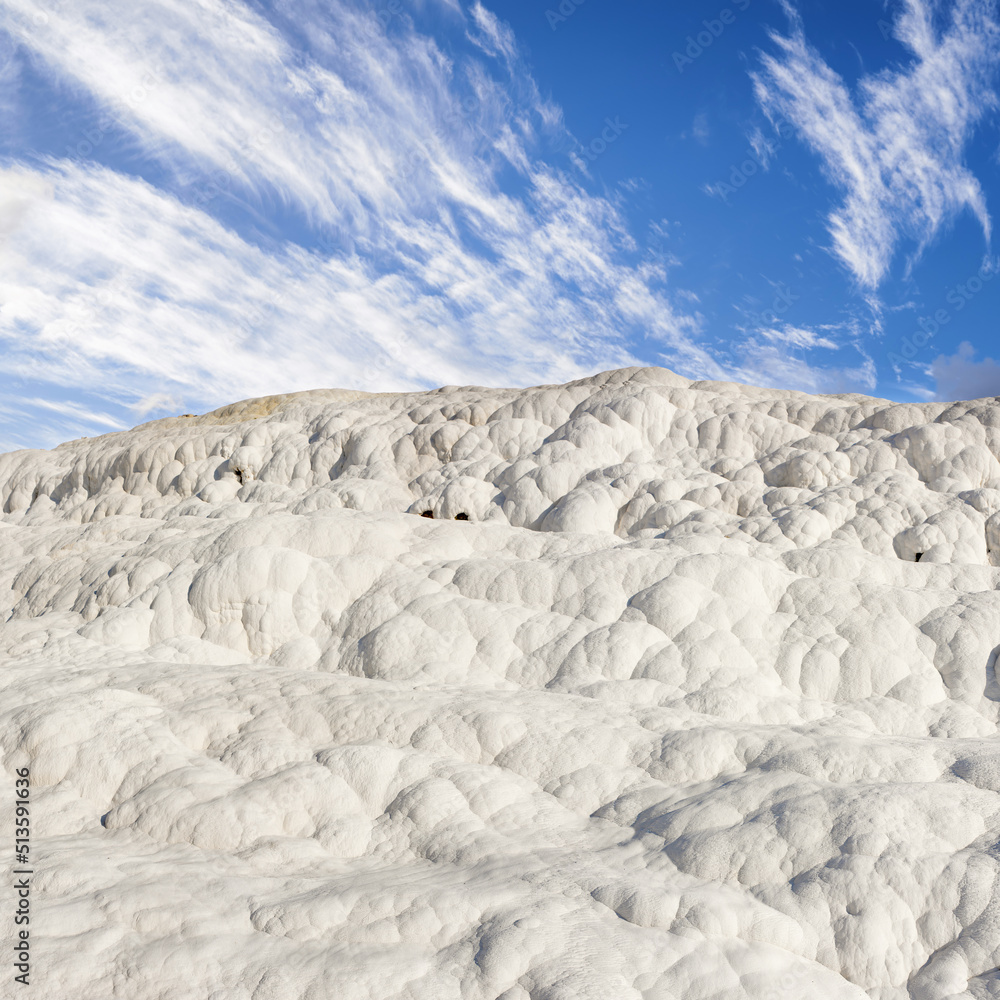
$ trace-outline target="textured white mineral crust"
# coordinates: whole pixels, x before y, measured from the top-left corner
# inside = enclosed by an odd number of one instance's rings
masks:
[[[1000,640],[1000,409],[996,400],[907,406],[858,396],[819,396],[684,379],[662,369],[625,369],[562,386],[374,395],[326,390],[244,402],[201,417],[165,419],[119,434],[0,456],[0,696],[5,838],[10,835],[15,769],[30,766],[33,784],[32,1000],[657,1000],[982,998],[1000,996],[1000,749],[994,651]]]

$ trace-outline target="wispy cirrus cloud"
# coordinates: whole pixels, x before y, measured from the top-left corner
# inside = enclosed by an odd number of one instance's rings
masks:
[[[784,116],[795,125],[803,141],[820,157],[831,182],[844,191],[844,201],[827,216],[833,250],[862,286],[875,290],[881,283],[903,238],[916,242],[914,261],[946,224],[965,208],[973,212],[988,239],[992,225],[981,186],[963,161],[964,149],[982,115],[998,105],[994,82],[1000,59],[1000,28],[996,22],[996,0],[953,0],[946,28],[936,31],[933,18],[939,5],[927,0],[904,0],[894,26],[894,37],[913,54],[908,65],[861,78],[854,94],[808,42],[800,16],[787,0],[782,1],[791,22],[790,35],[770,34],[778,53],[761,55],[762,69],[753,75],[758,101],[772,117]]]
[[[837,349],[838,345],[829,338],[814,330],[786,324],[780,327],[761,328],[758,334],[771,343],[786,345],[795,348],[821,348],[830,350]],[[835,329],[830,327],[823,327],[824,330]]]
[[[0,282],[7,375],[37,377],[41,361],[48,380],[62,386],[101,384],[121,402],[165,386],[188,406],[271,392],[277,386],[297,389],[340,384],[366,389],[426,387],[430,371],[438,382],[466,383],[480,379],[524,381],[546,372],[557,378],[580,377],[600,361],[630,363],[628,350],[607,335],[619,323],[653,322],[662,303],[636,277],[586,258],[564,264],[563,272],[585,290],[583,298],[560,296],[546,267],[562,228],[578,236],[598,220],[579,216],[578,208],[558,185],[544,195],[551,224],[533,233],[539,246],[523,245],[519,261],[499,263],[472,256],[448,228],[425,221],[396,226],[392,269],[353,255],[324,256],[292,244],[269,250],[250,244],[209,216],[142,181],[99,168],[60,163],[21,179],[10,168],[1,180],[26,188],[43,177],[45,195],[26,200],[19,223],[4,249]]]
[[[648,338],[677,361],[716,375],[722,370],[694,341],[699,319],[672,302],[664,267],[640,262],[617,207],[543,159],[544,141],[564,130],[558,108],[540,98],[507,27],[478,2],[465,14],[452,4],[427,4],[382,20],[366,4],[301,2],[294,11],[207,0],[197,5],[155,0],[138,8],[121,0],[84,0],[54,5],[41,28],[27,0],[0,0],[11,30],[53,82],[76,93],[82,109],[72,135],[85,140],[66,156],[40,153],[2,163],[0,221],[7,230],[0,273],[0,338],[6,355],[5,376],[26,385],[98,392],[117,416],[153,413],[166,405],[196,409],[251,395],[326,385],[371,389],[406,389],[450,382],[525,383],[561,380],[636,362],[628,343]],[[109,119],[127,135],[135,153],[129,173],[86,137],[110,128]],[[470,41],[447,54],[413,19],[432,8]],[[277,202],[294,223],[277,234],[230,223],[241,210],[250,219]]]
[[[459,182],[448,193],[456,199],[465,196],[475,204],[481,186],[472,179],[477,172],[467,158],[471,130],[455,127],[457,117],[467,120],[455,71],[431,39],[409,30],[403,38],[383,32],[374,11],[350,4],[302,5],[302,12],[311,6],[312,55],[305,57],[282,30],[280,11],[273,12],[273,22],[249,6],[218,0],[192,5],[171,0],[151,0],[139,8],[123,0],[82,0],[57,6],[42,27],[33,22],[36,9],[29,0],[3,0],[10,29],[57,81],[78,91],[95,104],[90,121],[80,118],[79,139],[112,110],[148,156],[158,158],[172,170],[176,185],[196,187],[210,171],[226,170],[234,183],[259,197],[278,197],[320,223],[335,224],[363,234],[373,221],[409,211],[423,196],[432,199],[440,193],[441,178],[465,176],[465,189]],[[476,106],[481,125],[501,109]],[[488,177],[488,165],[475,180]]]
[[[856,322],[813,328],[778,322],[774,324],[755,325],[744,328],[745,338],[735,346],[730,377],[752,384],[780,387],[790,385],[815,393],[870,392],[876,385],[876,365],[864,345],[864,339]],[[828,353],[818,355],[815,361],[809,359],[818,351]]]

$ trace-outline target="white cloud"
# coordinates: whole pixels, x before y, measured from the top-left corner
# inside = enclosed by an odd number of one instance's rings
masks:
[[[11,27],[57,77],[97,101],[102,113],[79,123],[77,138],[86,147],[88,130],[115,117],[133,133],[148,154],[158,156],[176,172],[179,180],[197,190],[206,186],[213,171],[229,173],[229,181],[265,198],[275,194],[316,220],[367,237],[378,223],[434,203],[442,192],[473,212],[491,211],[489,163],[477,164],[468,154],[478,141],[504,123],[504,95],[480,80],[478,93],[469,73],[451,63],[431,40],[411,30],[389,39],[371,10],[344,2],[310,10],[310,42],[317,57],[304,59],[275,26],[246,6],[211,0],[195,5],[159,0],[137,6],[124,0],[82,0],[53,9],[43,29],[33,26],[30,0],[1,0]],[[471,113],[461,101],[475,100]]]
[[[786,324],[779,328],[760,329],[759,334],[772,343],[780,343],[791,347],[837,349],[838,345],[829,339],[821,336],[814,331]]]
[[[309,56],[249,7],[208,0],[195,7],[167,0],[137,6],[117,0],[85,0],[53,7],[44,31],[34,30],[27,0],[0,0],[13,29],[51,73],[98,105],[79,125],[80,138],[115,115],[144,153],[169,170],[160,187],[84,158],[5,166],[0,187],[13,192],[0,208],[8,234],[0,276],[0,337],[7,347],[7,376],[46,382],[68,392],[96,387],[125,412],[163,394],[189,410],[256,394],[326,386],[401,389],[448,382],[510,384],[557,381],[636,362],[626,343],[645,336],[696,370],[720,370],[692,340],[698,320],[676,309],[664,291],[664,266],[628,263],[635,246],[616,207],[537,158],[537,135],[562,128],[560,111],[544,101],[520,64],[511,31],[478,3],[466,28],[479,48],[448,57],[402,13],[385,32],[370,10],[348,4],[302,6],[310,29]],[[225,198],[212,182],[253,208],[280,198],[291,212],[332,237],[322,255],[291,243],[250,243],[210,214]],[[519,190],[499,186],[497,175],[509,162],[520,176]]]
[[[877,371],[873,360],[855,344],[861,356],[855,365],[818,365],[796,356],[780,345],[751,339],[738,347],[739,360],[733,367],[733,373],[730,377],[749,384],[782,388],[793,386],[802,391],[817,393],[871,392],[877,384]]]
[[[803,391],[818,393],[869,392],[878,384],[875,363],[865,348],[859,325],[854,321],[844,324],[822,325],[811,328],[781,322],[769,323],[761,322],[757,321],[743,328],[746,335],[742,342],[734,343],[729,378],[757,385],[780,387],[794,386]],[[832,360],[816,362],[810,352],[836,352],[827,356]],[[839,340],[829,335],[837,333],[844,335]]]
[[[701,112],[696,115],[692,125],[692,135],[702,146],[707,144],[711,133],[707,113]]]
[[[92,410],[70,401],[54,401],[41,398],[16,397],[12,402],[17,402],[18,406],[52,411],[75,420],[81,427],[93,424],[105,429],[111,429],[115,430],[126,429],[126,425],[116,418],[106,413]]]
[[[917,243],[911,264],[947,222],[964,209],[973,211],[988,239],[992,227],[980,184],[963,163],[963,150],[981,116],[997,104],[993,83],[1000,54],[1000,29],[995,21],[995,0],[954,0],[947,29],[937,34],[933,25],[935,6],[928,0],[905,0],[894,27],[896,39],[914,54],[909,66],[862,78],[853,97],[845,83],[807,42],[800,18],[787,2],[783,4],[792,21],[790,36],[771,33],[779,54],[762,56],[763,70],[754,76],[757,98],[772,117],[783,115],[795,125],[804,141],[820,156],[831,181],[845,192],[844,202],[827,217],[834,251],[863,287],[876,288],[886,274],[901,238]]]
[[[135,422],[130,420],[123,421],[100,406],[90,406],[86,400],[52,399],[6,391],[0,397],[0,414],[3,418],[0,428],[0,453],[28,447],[52,447],[64,441],[96,433],[125,429]]]
[[[510,64],[517,59],[517,49],[513,32],[477,0],[471,8],[471,15],[478,31],[470,32],[468,37],[487,54],[493,56],[501,56]]]
[[[609,260],[603,238],[610,206],[584,199],[553,177],[537,176],[537,221],[514,234],[494,233],[495,261],[471,254],[447,227],[427,221],[395,225],[394,268],[384,271],[355,255],[325,258],[292,245],[271,253],[246,242],[203,213],[138,180],[100,168],[61,163],[36,176],[23,168],[6,172],[19,184],[52,192],[33,201],[4,248],[0,283],[7,375],[44,380],[67,388],[101,386],[106,394],[126,403],[163,391],[190,407],[216,405],[229,399],[326,385],[402,389],[437,383],[523,383],[579,377],[598,368],[636,363],[614,330],[657,330],[683,354],[698,357],[679,333],[691,322],[673,317],[669,304],[636,272]],[[574,295],[560,294],[564,283],[573,283]]]
[[[39,199],[51,197],[52,193],[51,185],[38,175],[27,171],[8,170],[3,172],[2,177],[3,182],[0,186],[0,255],[4,245],[12,234],[23,222],[33,203]]]
[[[1000,363],[989,357],[974,361],[976,351],[969,342],[962,342],[954,356],[939,355],[932,363],[931,372],[936,384],[936,399],[947,401],[975,399],[986,397],[1000,396]]]
[[[772,140],[765,136],[760,128],[753,128],[748,136],[748,141],[753,152],[761,166],[765,171],[769,169],[771,158],[775,150],[775,144]]]
[[[150,414],[159,412],[176,415],[181,410],[182,402],[176,397],[168,393],[158,392],[153,392],[134,403],[130,408],[138,419],[145,418]]]

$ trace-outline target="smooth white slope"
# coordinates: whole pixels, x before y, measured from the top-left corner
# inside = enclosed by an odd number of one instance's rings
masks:
[[[1,742],[7,786],[16,767],[32,766],[37,870],[33,945],[39,999],[459,1000],[721,1000],[812,997],[935,1000],[999,995],[1000,751],[994,653],[1000,639],[1000,408],[994,400],[913,406],[855,396],[820,397],[720,383],[691,383],[663,369],[625,369],[567,385],[521,390],[454,388],[400,396],[321,391],[255,401],[42,451],[0,455]]]

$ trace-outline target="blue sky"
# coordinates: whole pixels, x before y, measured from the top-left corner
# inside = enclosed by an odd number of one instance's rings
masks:
[[[0,0],[0,450],[53,444],[175,413],[204,411],[240,398],[319,387],[395,390],[454,384],[517,385],[558,382],[629,364],[661,364],[692,378],[726,379],[817,392],[857,392],[914,401],[1000,394],[995,325],[1000,297],[1000,251],[991,233],[1000,202],[997,90],[1000,38],[995,1],[981,0],[745,0],[615,4],[602,0],[508,0],[490,5],[453,0],[242,2],[238,0]]]

